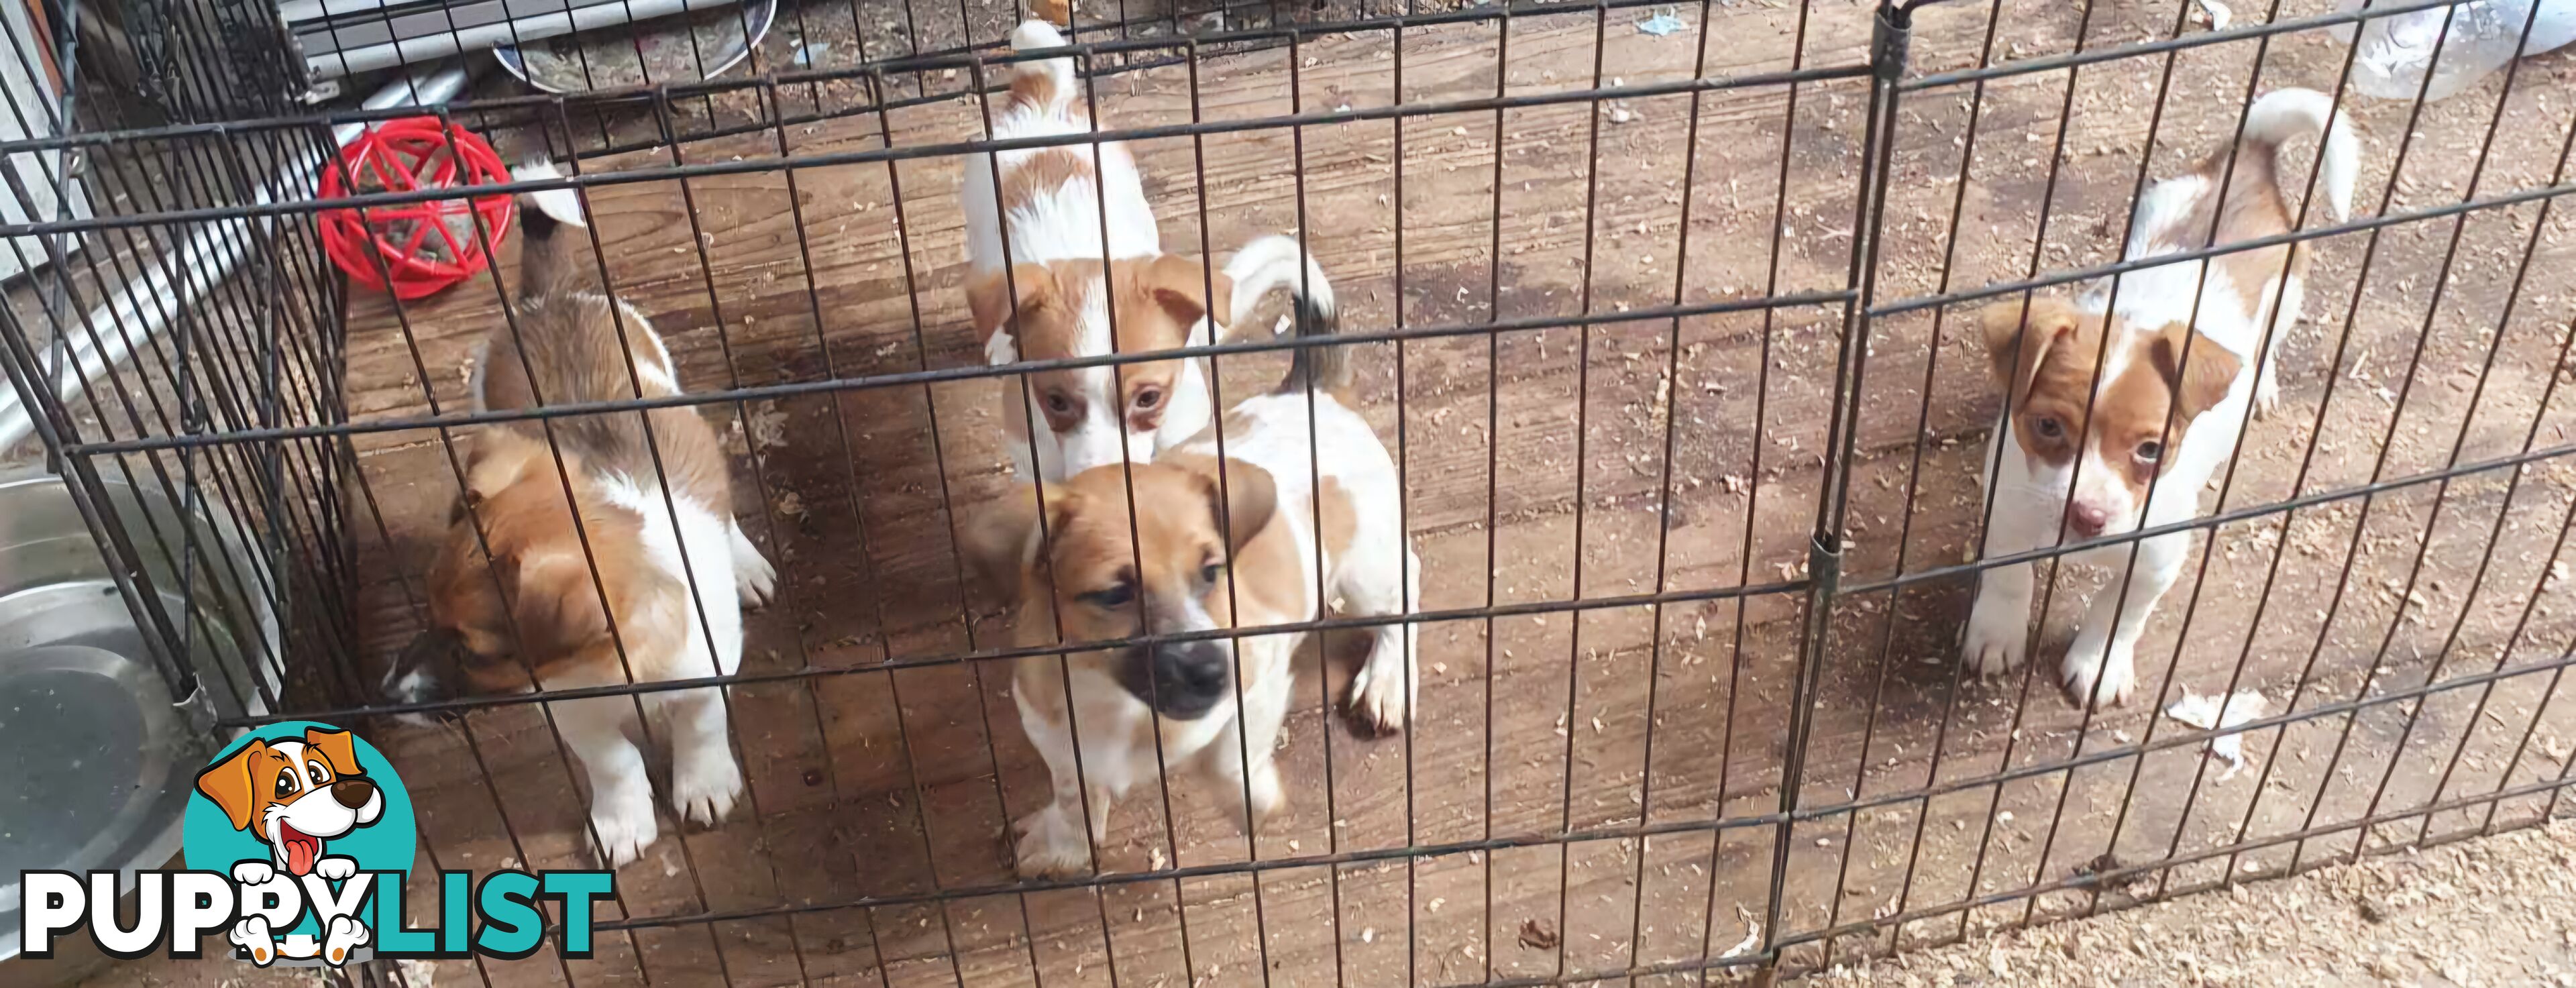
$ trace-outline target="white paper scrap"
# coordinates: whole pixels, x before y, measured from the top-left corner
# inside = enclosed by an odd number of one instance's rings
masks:
[[[2218,697],[2192,694],[2187,691],[2182,698],[2167,708],[2166,715],[2202,730],[2221,730],[2235,727],[2262,717],[2267,702],[2264,695],[2247,689],[2227,698],[2223,705]],[[2222,781],[2233,776],[2245,766],[2241,734],[2231,734],[2209,739],[2206,746],[2208,751],[2228,763],[2229,768],[2218,778]]]

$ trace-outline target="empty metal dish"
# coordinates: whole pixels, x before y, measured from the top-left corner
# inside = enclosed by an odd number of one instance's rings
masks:
[[[29,868],[120,871],[130,886],[134,870],[163,867],[179,850],[184,810],[196,772],[221,739],[197,726],[212,717],[265,713],[276,690],[277,625],[266,594],[241,589],[261,586],[257,570],[267,565],[220,509],[184,515],[156,493],[110,482],[105,492],[168,615],[193,615],[188,655],[201,684],[186,702],[175,702],[170,675],[158,664],[61,478],[39,474],[0,483],[0,750],[10,751],[21,777],[0,789],[0,908],[0,985],[71,973],[77,964],[60,957],[40,973],[13,959],[21,951],[18,874]],[[172,562],[175,555],[192,556],[196,564],[184,572]]]
[[[513,76],[543,92],[573,94],[658,84],[684,84],[717,77],[741,62],[762,42],[775,19],[778,0],[684,0],[684,13],[600,28],[493,48],[495,59]]]

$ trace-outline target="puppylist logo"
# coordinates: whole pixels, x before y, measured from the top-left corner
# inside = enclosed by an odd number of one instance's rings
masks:
[[[202,939],[221,930],[235,957],[260,966],[343,966],[368,960],[530,956],[544,939],[549,902],[560,915],[562,953],[574,959],[590,957],[595,903],[615,895],[611,871],[438,873],[435,925],[423,928],[407,915],[404,891],[419,844],[411,799],[390,764],[371,744],[346,731],[312,721],[263,726],[230,744],[197,776],[183,825],[184,870],[137,872],[135,922],[126,925],[118,916],[119,876],[116,872],[27,871],[22,875],[21,932],[27,957],[50,958],[56,938],[85,932],[104,954],[131,959],[164,950],[172,957],[195,958]]]

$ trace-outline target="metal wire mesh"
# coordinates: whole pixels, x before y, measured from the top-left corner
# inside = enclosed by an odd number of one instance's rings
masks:
[[[1073,42],[1098,135],[983,140],[1011,65],[1009,8],[910,4],[791,4],[746,74],[573,96],[475,96],[427,109],[87,118],[78,133],[0,143],[0,154],[61,162],[91,214],[6,225],[35,274],[12,293],[0,355],[114,560],[145,543],[204,558],[206,586],[125,588],[172,670],[174,695],[267,688],[195,677],[192,609],[220,594],[264,600],[294,620],[266,665],[285,687],[221,727],[306,718],[363,727],[406,774],[439,867],[586,863],[585,784],[557,710],[721,685],[746,802],[711,830],[667,812],[593,958],[451,964],[479,983],[1525,984],[1723,980],[1838,961],[2536,822],[2558,813],[2570,763],[2565,535],[2576,500],[2559,385],[2571,331],[2558,201],[2575,132],[2563,56],[2522,61],[2447,103],[2336,100],[2367,137],[2355,216],[2312,217],[2314,151],[2294,152],[2292,233],[2124,262],[2133,206],[2152,183],[2232,145],[2257,94],[2293,84],[2344,94],[2351,60],[2329,29],[2443,3],[2344,12],[2280,2],[2209,27],[2203,2],[2143,6],[1489,3],[1085,9]],[[1400,617],[1330,615],[1257,630],[1316,633],[1279,746],[1288,808],[1242,828],[1188,781],[1146,780],[1120,802],[1083,878],[1017,879],[1009,825],[1047,800],[1047,770],[1016,729],[1009,662],[1072,649],[1007,644],[995,600],[971,587],[958,532],[1013,487],[994,397],[1041,373],[1203,356],[1220,403],[1265,390],[1297,351],[1353,347],[1357,405],[1395,456],[1425,593]],[[2283,405],[2248,428],[2197,517],[2086,542],[2118,554],[2182,532],[2194,548],[2138,648],[2138,699],[2099,711],[2066,700],[2048,666],[2099,583],[2052,548],[1980,554],[1996,408],[1972,309],[2183,260],[2224,259],[2292,243],[2315,252],[2306,312],[2279,353]],[[465,488],[469,437],[512,421],[540,429],[671,406],[710,416],[727,442],[741,527],[781,571],[733,674],[413,703],[382,698],[383,662],[427,623],[427,560]],[[473,344],[514,318],[505,279],[479,277],[418,303],[346,290],[316,243],[315,214],[462,197],[437,189],[315,201],[305,186],[349,131],[423,112],[566,163],[569,177],[475,188],[473,195],[575,189],[598,278],[661,331],[688,394],[475,413],[465,399]],[[956,170],[972,152],[1126,141],[1145,175],[1169,250],[1212,260],[1259,232],[1292,232],[1336,280],[1341,331],[987,367],[966,316]],[[1351,642],[1390,622],[1419,627],[1422,697],[1404,734],[1363,740],[1336,724]],[[1986,681],[1958,661],[1958,632],[1981,574],[2030,563],[2044,579],[2027,663]],[[262,559],[223,560],[115,514],[102,485],[124,482],[225,512],[259,534]],[[2175,700],[2253,690],[2268,712],[2209,729],[2164,715]],[[846,17],[857,43],[836,60],[813,49],[819,18]],[[209,284],[175,307],[145,297],[212,265]],[[1141,636],[1082,649],[1239,638],[1223,630]],[[508,230],[469,231],[504,257]]]

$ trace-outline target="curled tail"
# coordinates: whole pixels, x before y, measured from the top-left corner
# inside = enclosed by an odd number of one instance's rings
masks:
[[[1327,276],[1296,240],[1276,234],[1259,237],[1239,249],[1229,260],[1224,271],[1233,284],[1227,325],[1239,331],[1270,292],[1283,289],[1292,295],[1292,334],[1299,337],[1332,336],[1338,329],[1337,303]],[[1289,374],[1279,387],[1282,393],[1303,390],[1311,382],[1314,388],[1336,391],[1346,388],[1350,382],[1347,346],[1315,346],[1296,349]]]
[[[2263,95],[2249,110],[2244,129],[2240,157],[2261,153],[2267,161],[2277,159],[2281,145],[2296,137],[2322,134],[2323,151],[2318,168],[2318,182],[2334,221],[2341,222],[2349,218],[2360,149],[2347,114],[2335,113],[2333,99],[2324,93],[2304,88],[2287,88]]]
[[[1078,94],[1073,60],[1069,56],[1013,63],[1010,81],[1011,102],[1014,108],[1025,108],[1047,116],[1068,117],[1081,114],[1072,104]],[[1068,42],[1054,25],[1039,19],[1030,19],[1020,24],[1008,36],[1013,50],[1020,52],[1066,46]]]
[[[540,299],[581,283],[584,238],[559,236],[560,227],[587,228],[579,196],[574,189],[564,188],[521,193],[518,212],[521,237],[521,274],[517,296],[523,299]],[[550,160],[538,156],[511,169],[514,180],[527,181],[561,178],[561,173]]]

